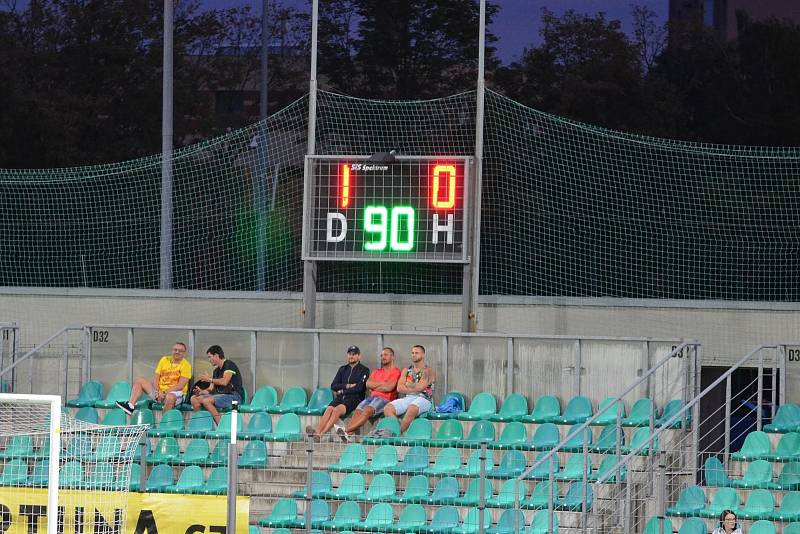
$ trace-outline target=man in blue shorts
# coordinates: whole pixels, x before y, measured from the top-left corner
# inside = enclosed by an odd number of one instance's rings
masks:
[[[211,376],[206,372],[201,374],[198,378],[197,385],[193,389],[191,400],[193,410],[197,411],[203,408],[210,412],[214,420],[218,425],[220,417],[218,409],[227,409],[231,407],[233,402],[241,403],[243,396],[242,377],[238,367],[234,362],[226,359],[222,348],[218,345],[213,345],[207,349],[207,358],[214,368]]]

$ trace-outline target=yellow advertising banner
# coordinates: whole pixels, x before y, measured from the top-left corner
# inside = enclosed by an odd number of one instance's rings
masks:
[[[59,529],[57,534],[226,534],[227,496],[190,495],[134,492],[126,494],[109,491],[90,491],[60,490],[59,495]],[[38,488],[4,487],[0,489],[0,534],[45,534],[47,525],[47,490]],[[237,498],[236,519],[236,534],[248,534],[249,497],[241,496]],[[127,517],[123,529],[120,520],[127,500]]]

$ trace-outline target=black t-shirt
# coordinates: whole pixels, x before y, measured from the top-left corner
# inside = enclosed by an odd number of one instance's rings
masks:
[[[230,394],[237,391],[243,399],[242,382],[242,378],[238,366],[233,362],[226,359],[221,367],[215,367],[213,371],[212,378],[217,379],[222,378],[225,372],[231,372],[233,373],[232,377],[227,386],[215,385],[213,393],[218,394]]]

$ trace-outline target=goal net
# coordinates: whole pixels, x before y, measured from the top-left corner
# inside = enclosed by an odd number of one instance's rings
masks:
[[[130,485],[132,466],[136,461],[137,445],[148,426],[107,426],[87,423],[75,419],[62,411],[60,396],[0,394],[0,514],[4,532],[32,532],[53,534],[124,533],[127,517],[128,489]]]

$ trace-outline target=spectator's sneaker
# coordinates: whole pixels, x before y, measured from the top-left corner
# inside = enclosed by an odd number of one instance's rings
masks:
[[[332,431],[337,434],[341,434],[340,433],[345,431],[345,427],[342,424],[338,423],[334,423]]]
[[[128,401],[117,401],[116,403],[117,407],[118,407],[128,415],[132,415],[133,412],[135,407],[131,405]]]
[[[336,428],[336,431],[342,442],[347,443],[349,443],[351,439],[343,427],[340,426]]]

